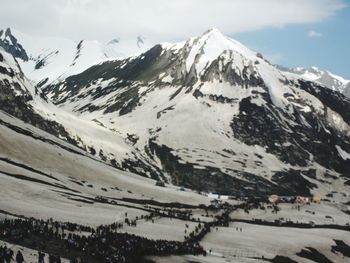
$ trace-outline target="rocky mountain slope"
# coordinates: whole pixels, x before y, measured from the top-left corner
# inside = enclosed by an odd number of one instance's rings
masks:
[[[0,49],[0,100],[1,110],[25,122],[33,125],[58,137],[63,138],[72,144],[76,144],[76,140],[71,138],[71,136],[63,126],[52,119],[48,119],[42,110],[46,108],[48,104],[47,98],[35,87],[32,84],[23,73],[17,61],[14,57]]]
[[[40,107],[33,103],[34,110],[46,118],[61,124],[80,147],[94,156],[116,167],[159,180],[201,191],[212,191],[234,195],[245,194],[263,195],[272,193],[289,194],[308,194],[313,193],[326,194],[332,189],[349,187],[350,161],[350,100],[340,93],[324,87],[317,82],[306,80],[302,77],[279,70],[260,55],[248,49],[241,44],[223,35],[215,28],[199,36],[177,44],[159,44],[139,56],[101,62],[78,74],[59,79],[50,84],[36,86],[37,92],[42,97]]]

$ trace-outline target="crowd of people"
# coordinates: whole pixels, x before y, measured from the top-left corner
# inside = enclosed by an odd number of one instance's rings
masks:
[[[24,263],[29,261],[25,261],[24,257],[21,251],[19,249],[16,254],[16,256],[13,250],[5,245],[6,246],[0,246],[0,262],[3,263],[9,263],[13,262],[18,263]],[[49,255],[48,258],[49,259],[49,263],[61,263],[61,258],[58,256],[53,255]],[[40,263],[45,263],[45,254],[40,251],[38,251],[38,258],[37,262]]]
[[[0,240],[6,241],[10,243],[37,250],[38,254],[37,258],[39,263],[44,262],[45,253],[48,254],[48,259],[50,263],[57,263],[61,262],[60,255],[71,260],[72,263],[83,262],[104,262],[108,263],[121,262],[134,262],[142,258],[147,255],[161,255],[206,254],[204,250],[199,243],[204,236],[211,231],[211,228],[216,228],[220,226],[228,226],[230,220],[229,213],[237,207],[227,205],[222,203],[219,210],[216,206],[205,208],[208,215],[207,209],[219,212],[214,214],[212,222],[202,222],[197,218],[193,218],[193,211],[188,209],[146,207],[148,214],[139,216],[134,219],[129,219],[126,212],[124,222],[118,222],[108,225],[102,225],[96,228],[90,227],[68,222],[57,222],[52,219],[46,220],[40,220],[32,218],[28,219],[10,219],[0,220]],[[131,226],[136,226],[138,220],[153,221],[157,217],[163,217],[165,216],[199,223],[192,232],[185,231],[184,241],[152,240],[145,237],[138,236],[120,231],[124,224]],[[1,258],[0,263],[17,262],[22,263],[21,259],[23,256],[19,251],[16,255],[7,248],[1,248],[0,254]],[[188,229],[187,223],[185,228]]]
[[[6,219],[0,222],[0,239],[12,243],[38,250],[38,262],[41,263],[40,259],[44,253],[39,251],[44,251],[49,254],[49,263],[57,263],[61,262],[57,255],[63,255],[71,260],[71,262],[104,262],[108,263],[125,262],[132,262],[146,255],[156,255],[203,254],[204,250],[199,244],[197,239],[193,236],[184,242],[163,240],[154,240],[126,233],[118,233],[119,224],[103,225],[96,228],[86,227],[75,224],[67,223],[61,223],[50,220],[45,221],[33,219]],[[11,253],[6,247],[0,255],[5,258],[0,262],[14,262],[10,260],[15,260],[13,252]],[[16,262],[23,262],[16,256]]]
[[[193,218],[193,211],[190,209],[185,209],[169,208],[163,207],[162,209],[158,207],[149,206],[145,206],[146,209],[150,212],[150,216],[153,217],[156,215],[159,216],[163,217],[176,218],[182,220],[193,221],[197,221],[197,220]]]

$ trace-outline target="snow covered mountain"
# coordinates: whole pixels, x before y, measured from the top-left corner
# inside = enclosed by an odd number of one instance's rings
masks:
[[[115,39],[105,44],[96,41],[88,40],[82,40],[77,43],[71,40],[54,37],[38,37],[25,34],[13,29],[8,28],[0,31],[0,45],[6,51],[14,56],[18,61],[27,77],[35,82],[49,83],[59,78],[64,78],[81,72],[93,65],[107,59],[121,57],[126,57],[144,52],[150,47],[148,42],[141,36],[136,37],[131,40],[121,40]]]
[[[147,164],[134,163],[130,160],[128,169],[135,169],[139,174],[157,176],[172,183],[208,191],[235,192],[246,191],[258,193],[274,192],[305,193],[324,185],[324,181],[334,180],[349,174],[350,131],[349,100],[340,94],[297,76],[283,73],[257,54],[235,41],[224,36],[218,30],[214,29],[182,43],[157,45],[140,56],[121,60],[111,60],[92,67],[80,74],[72,76],[57,84],[48,86],[43,90],[44,94],[60,108],[88,121],[97,121],[101,126],[119,133],[141,156],[146,156]],[[104,151],[107,161],[118,153]]]
[[[39,40],[33,49],[12,30],[1,32],[0,63],[0,212],[1,244],[15,251],[22,251],[26,262],[38,261],[38,251],[63,258],[62,262],[81,260],[85,262],[226,262],[230,261],[251,262],[349,262],[350,167],[350,100],[340,93],[304,76],[278,69],[252,50],[212,29],[199,36],[177,44],[160,44],[137,56],[121,58],[113,48],[121,40],[113,39],[106,47],[97,42],[83,41],[71,45],[68,53],[59,48],[60,40],[48,50],[43,50]],[[276,206],[264,201],[269,194],[313,196],[318,202],[291,204],[282,202]],[[181,255],[197,251],[198,243],[208,253],[203,255]],[[232,201],[215,193],[236,196]],[[146,42],[141,36],[136,43],[137,48]],[[257,196],[263,198],[242,200],[245,196]],[[101,60],[101,48],[106,54]]]
[[[159,44],[139,56],[105,60],[78,74],[71,75],[44,86],[37,85],[36,89],[41,99],[34,98],[25,102],[47,119],[61,124],[78,146],[87,151],[92,155],[113,166],[145,176],[202,191],[214,191],[233,194],[268,194],[272,193],[291,194],[327,193],[332,189],[348,187],[350,170],[350,101],[340,93],[326,88],[317,82],[307,81],[304,77],[279,70],[254,51],[212,29],[199,36],[177,44]]]
[[[328,71],[323,71],[317,68],[318,67],[304,68],[300,67],[296,68],[288,68],[280,66],[277,66],[280,70],[292,73],[297,74],[308,80],[315,81],[323,85],[332,90],[342,93],[349,98],[350,90],[349,88],[350,84],[350,80],[347,80],[340,76],[334,74]]]

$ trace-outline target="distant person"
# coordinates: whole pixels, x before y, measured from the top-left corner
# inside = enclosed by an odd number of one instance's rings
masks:
[[[10,249],[6,249],[5,252],[5,257],[4,255],[5,261],[7,263],[11,263],[14,258],[13,257],[14,252]]]
[[[39,251],[38,254],[38,263],[46,263],[44,262],[45,256],[45,254]]]
[[[15,258],[16,262],[17,263],[23,263],[24,262],[24,258],[22,253],[20,252],[22,251],[18,251],[16,255],[16,260]]]
[[[5,247],[1,246],[0,247],[0,263],[3,263],[5,259],[5,256],[4,258],[5,254]]]

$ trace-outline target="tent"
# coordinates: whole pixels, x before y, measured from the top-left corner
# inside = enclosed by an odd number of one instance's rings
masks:
[[[318,203],[320,203],[321,199],[321,197],[319,196],[313,196],[313,202]]]
[[[305,204],[310,203],[310,198],[301,196],[297,196],[295,202],[295,203],[300,204]]]

